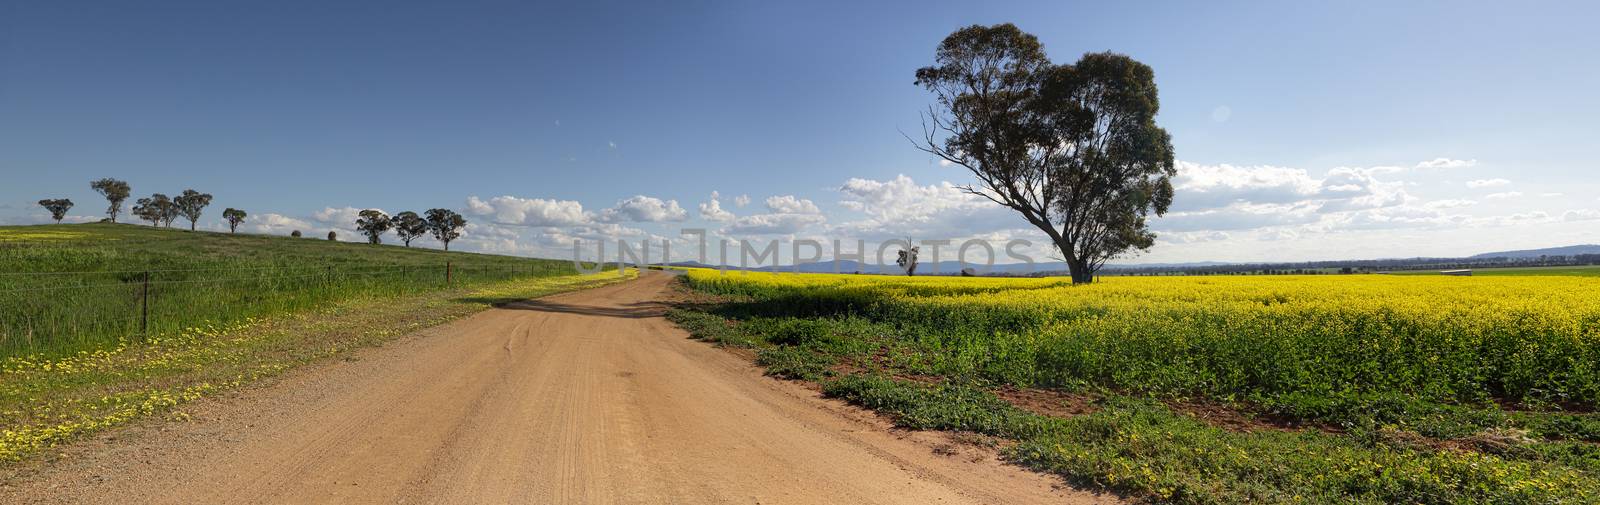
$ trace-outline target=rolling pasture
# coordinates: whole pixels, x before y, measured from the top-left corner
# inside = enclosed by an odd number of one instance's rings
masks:
[[[253,317],[304,310],[334,301],[358,298],[379,298],[441,290],[449,283],[461,288],[505,279],[547,277],[573,272],[570,265],[559,261],[447,252],[430,249],[273,236],[196,232],[123,224],[0,227],[0,357],[34,354],[55,355],[86,350],[152,335],[171,334],[203,323],[225,324]]]
[[[972,431],[1013,441],[1012,459],[1080,481],[1163,501],[1182,503],[1590,503],[1600,498],[1600,419],[1593,412],[1600,399],[1600,279],[1580,276],[1420,277],[1367,275],[1155,277],[1110,277],[1091,285],[1073,286],[1062,280],[731,273],[691,269],[685,283],[716,300],[673,316],[707,341],[754,347],[771,375],[819,382],[827,393],[886,413],[906,427]],[[1068,414],[1000,400],[1021,393],[1055,406],[1078,405]]]

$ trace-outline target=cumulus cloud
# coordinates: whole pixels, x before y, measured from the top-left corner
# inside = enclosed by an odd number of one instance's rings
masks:
[[[1517,198],[1522,196],[1523,192],[1512,191],[1510,192],[1505,192],[1493,193],[1485,196],[1486,199],[1500,200]]]
[[[1178,174],[1173,183],[1177,195],[1174,199],[1174,211],[1188,211],[1226,207],[1237,202],[1247,202],[1257,204],[1283,204],[1303,201],[1316,197],[1322,190],[1322,181],[1309,175],[1306,170],[1273,166],[1202,165],[1179,160],[1176,167]]]
[[[511,225],[534,226],[569,226],[582,225],[591,221],[591,214],[584,211],[582,204],[576,201],[537,199],[527,199],[509,196],[499,196],[486,201],[480,199],[476,196],[470,196],[467,202],[467,211],[475,215],[488,217],[495,223]]]
[[[1265,165],[1258,166],[1208,165],[1179,161],[1174,182],[1175,195],[1170,214],[1152,220],[1152,228],[1169,232],[1190,232],[1204,230],[1240,230],[1276,226],[1306,225],[1324,220],[1325,216],[1408,205],[1416,199],[1407,193],[1403,181],[1380,180],[1379,175],[1404,171],[1404,167],[1337,167],[1319,178],[1302,169]]]
[[[799,198],[792,195],[781,195],[767,198],[765,203],[769,213],[743,216],[731,220],[730,224],[721,230],[723,234],[732,235],[742,234],[747,235],[780,235],[795,234],[814,226],[826,223],[827,219],[812,200]]]
[[[1469,188],[1479,188],[1498,187],[1511,184],[1511,181],[1501,178],[1495,178],[1491,179],[1481,179],[1468,181],[1465,185]]]
[[[883,236],[915,236],[950,239],[1029,227],[1015,213],[979,196],[968,193],[949,182],[919,186],[912,178],[902,174],[885,181],[857,178],[849,179],[837,189],[843,195],[839,206],[865,215],[863,219],[846,222],[834,228],[838,234],[871,238]]]
[[[688,219],[687,211],[680,206],[676,200],[662,200],[658,198],[641,195],[637,195],[617,202],[614,207],[603,210],[599,215],[598,220],[605,223],[634,222],[680,222]]]
[[[311,217],[320,223],[332,225],[338,227],[353,227],[361,211],[367,209],[362,209],[346,206],[341,208],[327,207],[314,213]],[[383,209],[375,209],[381,212]]]
[[[1444,169],[1463,168],[1475,166],[1477,163],[1477,159],[1461,160],[1441,157],[1431,160],[1420,162],[1415,167],[1419,169]]]
[[[293,231],[298,230],[305,234],[313,231],[313,224],[307,221],[275,213],[265,213],[257,215],[250,215],[241,226],[246,232],[253,233],[275,235],[281,234],[286,235]]]
[[[1315,223],[1321,218],[1316,204],[1273,204],[1237,203],[1226,207],[1196,211],[1174,212],[1155,219],[1152,223],[1152,227],[1162,232],[1189,232],[1211,230],[1241,230],[1277,226]]]
[[[1467,207],[1475,205],[1479,202],[1473,200],[1459,199],[1446,199],[1442,200],[1431,201],[1424,204],[1425,207],[1433,209],[1443,209]]]
[[[736,216],[730,212],[722,209],[720,205],[720,194],[716,191],[712,191],[709,201],[698,204],[700,216],[707,221],[722,222],[730,222],[735,220]]]
[[[1161,241],[1174,244],[1186,244],[1227,240],[1231,238],[1230,233],[1219,231],[1202,231],[1200,232],[1183,232],[1162,234],[1159,238]]]
[[[1567,210],[1563,215],[1562,220],[1570,222],[1575,221],[1583,221],[1600,219],[1600,210],[1588,209]]]
[[[798,198],[792,195],[771,196],[765,200],[765,204],[770,211],[774,213],[785,214],[821,214],[820,210],[811,200]]]
[[[772,213],[770,214],[758,214],[741,217],[723,230],[723,234],[750,234],[754,235],[775,234],[793,234],[798,233],[813,225],[817,225],[826,222],[825,217],[819,214]]]
[[[848,209],[864,213],[873,218],[885,222],[908,221],[921,221],[941,212],[957,209],[970,209],[994,204],[979,196],[968,193],[948,182],[920,187],[909,177],[902,174],[888,181],[853,178],[846,181],[838,190],[845,196],[840,205]]]
[[[742,194],[734,198],[734,202],[737,207],[741,208],[747,206],[751,202],[751,198],[747,194]]]

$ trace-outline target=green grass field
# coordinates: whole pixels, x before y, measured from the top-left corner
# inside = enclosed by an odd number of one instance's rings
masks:
[[[1524,267],[1490,268],[1472,269],[1472,276],[1600,276],[1600,265],[1581,266]],[[1438,270],[1419,270],[1415,271],[1397,271],[1391,273],[1395,275],[1441,275]]]
[[[35,354],[60,355],[150,336],[169,334],[202,324],[225,324],[247,318],[309,309],[329,302],[366,297],[390,297],[445,289],[447,262],[452,282],[460,287],[513,278],[546,277],[574,273],[571,265],[560,261],[438,251],[422,248],[327,241],[323,239],[201,232],[124,224],[84,224],[11,227],[0,227],[0,357]]]

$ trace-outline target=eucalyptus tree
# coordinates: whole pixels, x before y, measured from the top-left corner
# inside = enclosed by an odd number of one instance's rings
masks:
[[[391,217],[379,210],[373,209],[359,211],[359,217],[356,223],[357,230],[364,234],[368,239],[370,244],[381,244],[381,235],[391,229],[393,225]]]
[[[229,225],[230,233],[236,233],[238,227],[247,217],[247,213],[243,210],[232,208],[231,207],[224,210],[222,215]]]
[[[111,222],[115,223],[123,203],[131,195],[131,187],[127,182],[110,178],[104,178],[90,182],[91,188],[103,196],[109,203],[107,213]]]
[[[212,195],[198,192],[192,189],[186,189],[184,192],[173,200],[177,212],[191,222],[191,231],[195,230],[197,221],[201,217],[203,209],[208,206],[212,199]]]
[[[53,220],[59,225],[66,214],[75,204],[69,199],[44,199],[37,202],[51,214]]]
[[[461,235],[461,230],[466,224],[466,220],[460,214],[448,209],[436,208],[426,211],[426,218],[428,229],[436,240],[438,240],[443,244],[444,250],[448,251],[449,243]]]
[[[427,221],[414,212],[410,211],[405,211],[396,215],[391,218],[391,223],[395,231],[406,247],[408,247],[412,240],[428,233],[429,229]]]
[[[1093,282],[1095,272],[1112,258],[1147,250],[1154,244],[1155,234],[1148,229],[1147,217],[1166,213],[1173,199],[1174,155],[1169,134],[1154,122],[1160,106],[1152,68],[1126,56],[1109,52],[1084,54],[1075,64],[1052,64],[1038,39],[1010,24],[971,26],[952,33],[936,48],[935,65],[918,69],[915,82],[935,95],[936,105],[929,108],[920,149],[968,170],[978,181],[962,189],[1017,212],[1031,225],[1045,233],[1066,262],[1074,283]]]

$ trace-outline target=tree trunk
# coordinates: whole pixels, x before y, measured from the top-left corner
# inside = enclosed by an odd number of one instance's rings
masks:
[[[1062,251],[1065,262],[1067,264],[1073,285],[1082,284],[1088,284],[1094,281],[1094,272],[1090,267],[1090,263],[1087,259],[1079,258],[1067,253],[1071,246],[1063,247],[1058,242],[1058,249]]]

